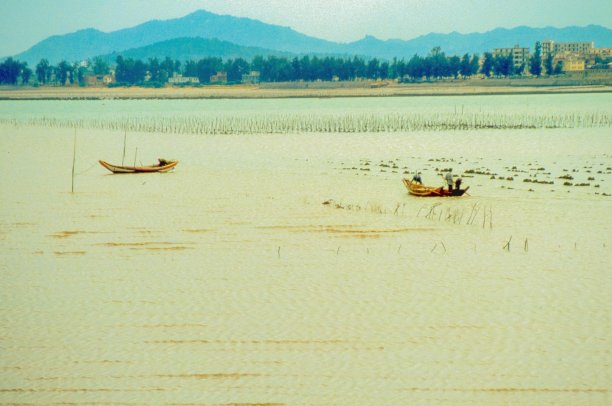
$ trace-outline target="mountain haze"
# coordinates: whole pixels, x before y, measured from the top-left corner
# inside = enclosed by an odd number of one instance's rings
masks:
[[[612,47],[612,30],[601,26],[590,25],[585,27],[575,27],[557,28],[553,27],[535,28],[523,26],[510,29],[499,28],[483,33],[475,33],[463,34],[455,32],[445,34],[431,33],[408,41],[396,40],[383,41],[372,37],[367,37],[360,41],[350,44],[354,49],[358,49],[362,53],[371,55],[378,50],[377,56],[389,59],[398,56],[410,56],[416,53],[424,55],[436,46],[440,46],[447,55],[461,55],[467,53],[481,53],[490,51],[494,48],[511,47],[517,44],[534,52],[535,42],[549,39],[559,42],[595,42],[596,47]]]
[[[100,57],[108,63],[114,63],[119,54],[126,58],[131,58],[145,61],[151,58],[156,58],[161,59],[168,57],[174,60],[184,61],[189,60],[198,60],[207,57],[218,57],[223,59],[236,58],[240,57],[249,60],[259,55],[267,55],[290,58],[296,55],[291,53],[256,47],[249,47],[237,45],[229,42],[216,39],[198,38],[178,38],[160,42],[142,47],[128,50],[117,53],[111,53]]]
[[[541,28],[518,27],[510,29],[500,28],[484,33],[461,34],[456,32],[448,34],[429,34],[410,40],[382,40],[369,36],[351,43],[338,43],[307,36],[287,27],[268,24],[256,20],[216,14],[201,10],[180,18],[161,21],[155,20],[130,28],[107,33],[94,29],[87,29],[64,35],[58,35],[47,38],[26,51],[13,57],[34,66],[44,57],[54,65],[63,60],[73,62],[101,55],[116,55],[130,52],[132,56],[140,53],[161,58],[172,55],[166,53],[170,48],[158,44],[181,38],[198,38],[226,41],[223,45],[231,48],[227,41],[237,46],[252,48],[241,55],[235,47],[227,53],[233,57],[241,56],[249,59],[253,47],[261,49],[264,56],[271,53],[355,55],[388,59],[395,57],[408,58],[415,54],[426,55],[433,47],[440,46],[446,54],[482,53],[496,47],[511,47],[516,44],[533,49],[534,42],[549,39],[561,42],[568,41],[594,41],[598,47],[612,47],[612,30],[601,26],[555,28],[551,27]],[[186,44],[182,43],[182,51],[172,51],[183,59],[194,59],[206,56],[222,56],[217,49],[215,55],[205,55],[205,47],[202,43],[191,55]],[[156,44],[152,48],[142,51],[136,50]]]
[[[289,28],[268,24],[255,20],[215,14],[200,10],[181,18],[161,21],[155,20],[131,28],[105,33],[91,28],[60,36],[52,36],[15,57],[30,64],[37,64],[41,58],[47,58],[53,65],[64,59],[68,61],[76,61],[102,55],[121,52],[154,44],[160,42],[178,38],[197,37],[227,41],[242,46],[257,47],[293,53],[321,53],[332,52],[339,44],[303,35]]]

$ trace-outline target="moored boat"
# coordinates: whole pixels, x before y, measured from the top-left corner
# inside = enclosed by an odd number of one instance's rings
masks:
[[[178,161],[167,161],[163,159],[160,159],[158,165],[138,166],[133,166],[115,165],[99,159],[99,162],[103,167],[116,174],[139,173],[166,172],[172,170],[178,163]]]
[[[411,195],[422,197],[446,197],[461,196],[465,194],[469,188],[461,189],[455,189],[451,191],[442,187],[432,187],[426,186],[421,184],[407,179],[403,179],[404,184]]]

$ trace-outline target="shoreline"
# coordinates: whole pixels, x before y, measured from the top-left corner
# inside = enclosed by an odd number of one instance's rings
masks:
[[[612,85],[517,85],[443,83],[445,84],[396,84],[380,87],[348,87],[341,84],[336,85],[318,86],[314,84],[298,85],[268,84],[257,86],[252,85],[189,87],[180,88],[170,87],[159,88],[121,87],[112,88],[76,87],[0,88],[0,100],[8,101],[29,100],[108,100],[117,99],[121,100],[138,99],[275,99],[298,98],[337,98],[360,97],[416,97],[439,96],[467,96],[549,94],[608,93],[612,92]]]

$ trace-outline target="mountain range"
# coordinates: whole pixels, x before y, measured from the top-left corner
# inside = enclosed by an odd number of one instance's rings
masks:
[[[218,57],[225,60],[230,59],[243,58],[249,60],[259,55],[283,57],[294,57],[292,53],[257,47],[242,46],[229,42],[219,40],[215,38],[211,39],[196,37],[194,38],[177,38],[159,42],[142,47],[130,49],[100,56],[106,63],[113,64],[116,60],[117,55],[121,55],[125,58],[130,58],[145,61],[152,58],[164,59],[166,56],[174,60],[184,61],[189,60],[198,60],[207,57]]]
[[[612,47],[612,30],[603,26],[591,25],[583,27],[546,28],[532,28],[523,26],[509,29],[498,28],[488,32],[464,34],[454,32],[447,34],[432,33],[409,40],[392,39],[382,40],[369,36],[351,43],[341,43],[329,41],[302,34],[290,28],[269,24],[256,20],[216,14],[201,10],[180,18],[160,21],[154,20],[129,28],[107,33],[91,28],[68,34],[52,36],[40,42],[29,49],[12,57],[33,66],[45,57],[52,65],[64,60],[72,62],[103,55],[110,56],[122,55],[142,59],[155,56],[161,58],[168,56],[178,60],[199,59],[205,56],[238,57],[249,59],[256,55],[269,55],[286,56],[307,54],[376,57],[384,59],[409,58],[414,54],[425,55],[434,47],[440,46],[447,55],[461,55],[465,53],[482,53],[497,47],[511,47],[516,44],[532,48],[535,42],[550,39],[560,42],[581,41],[594,41],[597,47]]]

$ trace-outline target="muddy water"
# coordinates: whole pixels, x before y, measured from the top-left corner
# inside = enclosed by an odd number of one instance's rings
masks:
[[[182,160],[174,173],[145,175],[111,175],[96,163],[97,158],[119,163],[123,156],[124,132],[77,130],[75,193],[70,193],[74,130],[7,125],[0,127],[0,403],[31,404],[608,404],[611,396],[610,337],[611,246],[612,142],[607,129],[455,132],[396,134],[319,134],[204,136],[128,133],[125,161],[148,163],[160,156]],[[420,169],[427,184],[441,184],[440,170],[449,167],[462,176],[471,193],[462,199],[421,199],[408,196],[400,179]],[[37,110],[36,105],[8,106],[14,116]]]

